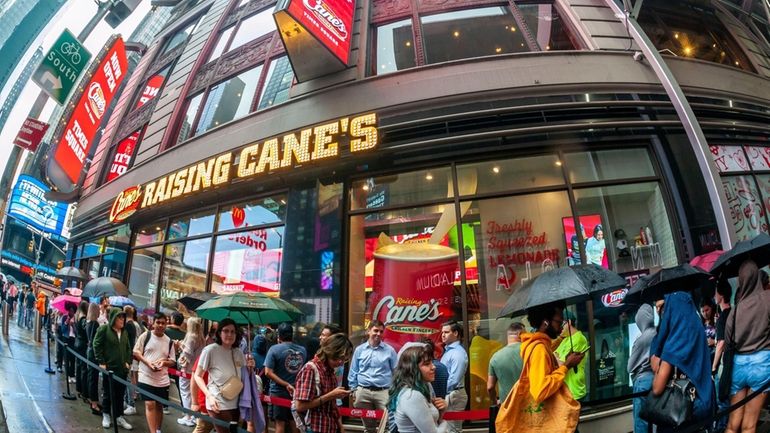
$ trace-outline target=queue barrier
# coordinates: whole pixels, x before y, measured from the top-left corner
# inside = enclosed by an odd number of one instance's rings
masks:
[[[56,337],[54,337],[57,343],[63,345],[67,350],[90,367],[98,370],[110,380],[120,382],[130,389],[161,403],[162,404],[179,410],[186,414],[202,419],[210,423],[225,427],[234,433],[249,433],[234,422],[230,423],[213,418],[205,414],[187,409],[175,403],[157,396],[142,389],[104,369],[85,358]],[[677,433],[694,433],[702,431],[716,420],[721,418],[742,407],[754,398],[770,388],[770,381],[761,388],[751,393],[735,404],[704,419],[692,421],[672,430]],[[444,413],[443,419],[449,421],[489,421],[489,410],[469,410]],[[385,411],[342,407],[338,407],[339,413],[343,416],[355,418],[380,419]],[[634,394],[611,398],[591,403],[596,405],[628,400],[647,396],[649,392],[639,392]],[[268,396],[263,394],[260,400],[265,403],[283,407],[291,407],[292,400],[288,399]],[[177,369],[169,368],[169,374],[191,379],[190,375]],[[113,422],[115,433],[119,432],[117,424]]]

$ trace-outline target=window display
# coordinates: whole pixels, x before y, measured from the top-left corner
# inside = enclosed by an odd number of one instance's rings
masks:
[[[216,241],[212,271],[211,291],[217,293],[224,294],[244,291],[259,292],[277,296],[280,291],[280,283],[283,240],[283,226],[274,228],[259,229],[217,236]]]

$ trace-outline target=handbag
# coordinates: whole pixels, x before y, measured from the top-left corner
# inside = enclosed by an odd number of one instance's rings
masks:
[[[640,413],[640,417],[652,424],[660,426],[678,427],[691,419],[693,412],[693,406],[696,395],[696,388],[688,378],[680,378],[677,369],[661,395],[655,396],[651,390],[644,402]]]
[[[560,387],[556,393],[541,403],[535,402],[530,391],[529,374],[529,358],[533,351],[534,346],[526,357],[525,368],[520,378],[499,408],[495,421],[496,433],[574,433],[579,420],[580,405],[573,397],[566,384]],[[551,366],[555,366],[555,360],[551,359]]]
[[[225,400],[233,400],[238,397],[243,388],[243,383],[240,379],[237,374],[238,369],[235,363],[234,358],[234,354],[232,350],[231,351],[232,359],[235,373],[220,387],[220,392],[222,396]]]

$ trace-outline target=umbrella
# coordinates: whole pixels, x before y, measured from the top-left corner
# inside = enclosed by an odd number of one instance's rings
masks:
[[[74,287],[70,287],[66,288],[62,288],[62,292],[65,290],[69,291],[69,293],[70,295],[80,297],[82,293],[82,291],[80,288]]]
[[[75,267],[69,266],[57,270],[55,276],[64,279],[70,278],[71,279],[86,280],[89,278],[87,274],[81,270]]]
[[[543,273],[529,282],[510,297],[497,317],[516,317],[524,314],[527,309],[557,301],[575,302],[589,298],[592,294],[625,287],[627,283],[625,279],[616,273],[595,264],[589,264],[570,267],[557,268]]]
[[[133,300],[129,299],[128,297],[122,296],[110,296],[108,299],[110,305],[114,307],[119,307],[121,308],[128,305],[135,307],[136,306]]]
[[[51,307],[62,313],[67,313],[67,306],[72,305],[76,308],[81,301],[80,297],[69,295],[58,295],[50,304]]]
[[[721,278],[728,278],[737,276],[740,265],[746,260],[750,259],[756,262],[757,266],[761,268],[766,265],[770,264],[770,234],[761,233],[750,240],[746,240],[736,243],[734,247],[720,256],[716,261],[710,271],[712,274]]]
[[[195,311],[199,307],[209,300],[217,296],[218,295],[214,293],[204,292],[192,292],[181,298],[177,299],[177,301],[190,311]]]
[[[81,295],[85,297],[116,296],[114,295],[125,296],[130,294],[126,286],[118,279],[111,277],[99,277],[89,281],[85,286]]]
[[[695,257],[690,261],[690,265],[700,268],[707,271],[710,271],[719,257],[725,252],[721,250],[716,250],[711,252],[701,255]]]
[[[197,314],[201,318],[218,322],[226,318],[232,319],[237,323],[243,325],[261,325],[271,323],[292,322],[300,318],[303,314],[300,310],[285,300],[275,297],[270,297],[261,293],[247,292],[240,292],[232,294],[221,295],[207,301],[195,310]]]
[[[682,264],[677,266],[668,268],[664,268],[653,274],[641,277],[631,288],[624,301],[635,300],[639,299],[642,302],[650,302],[662,299],[665,294],[677,291],[691,291],[701,286],[710,279],[712,275],[701,269],[688,264]]]

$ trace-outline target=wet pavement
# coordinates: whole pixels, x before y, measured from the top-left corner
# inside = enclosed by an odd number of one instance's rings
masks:
[[[9,335],[0,337],[0,429],[0,433],[25,433],[114,432],[113,428],[105,429],[101,426],[101,416],[92,415],[89,406],[80,400],[69,401],[61,397],[67,391],[65,375],[60,373],[50,375],[45,372],[47,365],[45,335],[42,343],[34,342],[32,331],[17,327],[14,316],[9,322]],[[172,409],[170,414],[164,416],[162,432],[167,433],[190,433],[194,428],[179,425],[176,421],[181,416],[180,412]],[[142,433],[148,431],[142,402],[137,403],[137,415],[125,416],[126,420],[134,427],[132,431]],[[171,385],[171,400],[179,402],[176,387]],[[55,346],[51,344],[51,363],[55,362]],[[70,385],[71,394],[75,394],[74,385]]]

